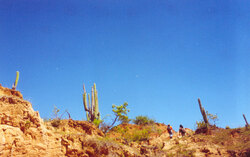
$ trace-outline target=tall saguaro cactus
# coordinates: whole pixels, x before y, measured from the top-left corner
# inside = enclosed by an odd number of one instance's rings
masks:
[[[245,127],[246,126],[247,129],[249,125],[246,118],[244,114],[243,113],[243,117],[246,123]]]
[[[198,101],[201,113],[203,117],[203,119],[205,123],[205,125],[206,123],[208,127],[209,124],[205,110],[202,106],[200,99],[198,97]]]
[[[92,89],[91,92],[91,101],[90,99],[90,95],[86,93],[86,90],[84,84],[83,85],[83,89],[84,91],[83,96],[83,100],[84,108],[86,112],[86,116],[88,121],[93,122],[96,118],[96,120],[100,120],[100,115],[99,111],[98,98],[96,87],[96,86],[95,82],[93,86],[91,89]],[[87,100],[88,97],[88,102]]]

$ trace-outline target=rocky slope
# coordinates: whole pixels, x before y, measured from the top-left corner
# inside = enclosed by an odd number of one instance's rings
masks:
[[[84,121],[65,120],[61,120],[57,127],[52,126],[53,121],[45,123],[43,121],[40,117],[38,112],[34,111],[31,104],[27,101],[23,100],[23,96],[20,92],[0,86],[0,156],[6,157],[11,156],[39,156],[43,157],[58,156],[82,156],[86,157],[93,156],[137,156],[138,153],[129,147],[110,141],[104,139],[104,134],[91,123]]]
[[[210,131],[209,135],[203,134],[197,134],[196,136],[192,130],[186,129],[188,135],[184,137],[179,137],[177,132],[174,132],[174,137],[170,140],[166,125],[157,123],[150,125],[142,125],[124,124],[117,126],[112,129],[105,135],[91,123],[84,121],[67,120],[51,121],[45,122],[40,118],[39,113],[34,111],[31,104],[27,101],[23,100],[23,96],[20,92],[0,86],[0,156],[6,157],[11,156],[40,156],[44,157],[57,156],[80,156],[87,157],[110,156],[110,157],[117,156],[133,157],[156,156],[162,157],[167,156],[250,156],[250,131],[244,128],[234,129],[222,129],[216,128]]]

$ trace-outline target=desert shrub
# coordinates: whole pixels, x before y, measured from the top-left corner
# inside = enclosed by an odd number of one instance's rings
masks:
[[[45,122],[51,122],[51,125],[54,127],[59,127],[59,126],[61,123],[62,116],[66,113],[68,114],[70,120],[71,118],[69,113],[66,109],[62,114],[61,113],[59,117],[60,108],[59,110],[56,106],[54,106],[53,113],[53,118],[48,118],[50,119],[45,118],[44,121]]]
[[[230,127],[228,126],[226,126],[225,129],[230,129]]]
[[[122,135],[118,138],[121,139],[122,139],[128,142],[137,142],[147,140],[149,139],[149,136],[152,131],[151,132],[151,128],[147,128],[140,130],[134,130],[133,132],[129,132],[129,128],[127,127],[123,127],[117,126],[112,129],[112,130],[116,132],[121,134]]]
[[[206,111],[206,114],[208,117],[209,122],[210,120],[210,124],[216,125],[217,120],[218,122],[218,118],[217,114],[212,114],[207,112],[209,111]]]
[[[111,127],[112,126],[108,124],[103,121],[102,122],[100,125],[100,130],[104,133],[106,133]]]
[[[142,129],[144,130],[138,130],[133,133],[131,137],[131,140],[135,142],[140,141],[144,141],[149,139],[150,130],[146,129]]]
[[[121,139],[122,139],[128,142],[137,142],[144,141],[148,140],[150,136],[149,136],[151,132],[151,130],[146,128],[147,129],[137,130],[133,131],[133,133],[129,133],[127,128],[123,129],[124,128],[117,128],[118,130],[116,131],[122,134]]]
[[[196,129],[198,129],[203,128],[207,126],[205,122],[203,121],[196,121]]]
[[[118,133],[121,133],[123,137],[128,131],[128,127],[123,127],[117,126],[113,129]]]
[[[137,125],[145,125],[154,124],[155,122],[155,120],[151,119],[146,116],[137,116],[136,119],[133,120],[133,123]]]
[[[52,126],[55,127],[59,127],[61,123],[61,120],[59,119],[53,119],[51,123]]]
[[[102,120],[100,119],[94,119],[93,124],[98,127],[99,127],[99,126],[102,122]]]

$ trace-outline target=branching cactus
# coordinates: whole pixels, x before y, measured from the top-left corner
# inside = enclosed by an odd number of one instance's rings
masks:
[[[206,125],[209,126],[209,124],[206,113],[205,109],[203,108],[201,102],[199,98],[198,97],[198,101],[201,113],[203,117],[203,119]]]
[[[90,89],[92,89],[91,92],[91,101],[90,99],[90,95],[86,93],[86,90],[84,84],[83,87],[84,92],[83,95],[83,100],[84,108],[86,112],[86,115],[87,119],[89,122],[100,121],[100,117],[98,101],[98,97],[96,88],[96,84],[94,83],[93,87]],[[87,100],[88,97],[88,102]]]

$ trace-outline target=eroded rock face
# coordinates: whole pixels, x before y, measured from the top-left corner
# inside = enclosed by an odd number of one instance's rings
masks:
[[[3,96],[17,97],[18,98],[23,99],[23,98],[22,94],[18,91],[6,88],[2,87],[0,83],[0,97]]]
[[[34,111],[31,104],[27,101],[23,100],[23,96],[20,92],[6,88],[0,86],[0,138],[1,142],[0,149],[0,156],[51,156],[49,155],[61,156],[63,155],[61,151],[61,145],[54,142],[54,140],[50,139],[48,135],[49,131],[45,127],[42,120],[39,115],[39,113]]]

